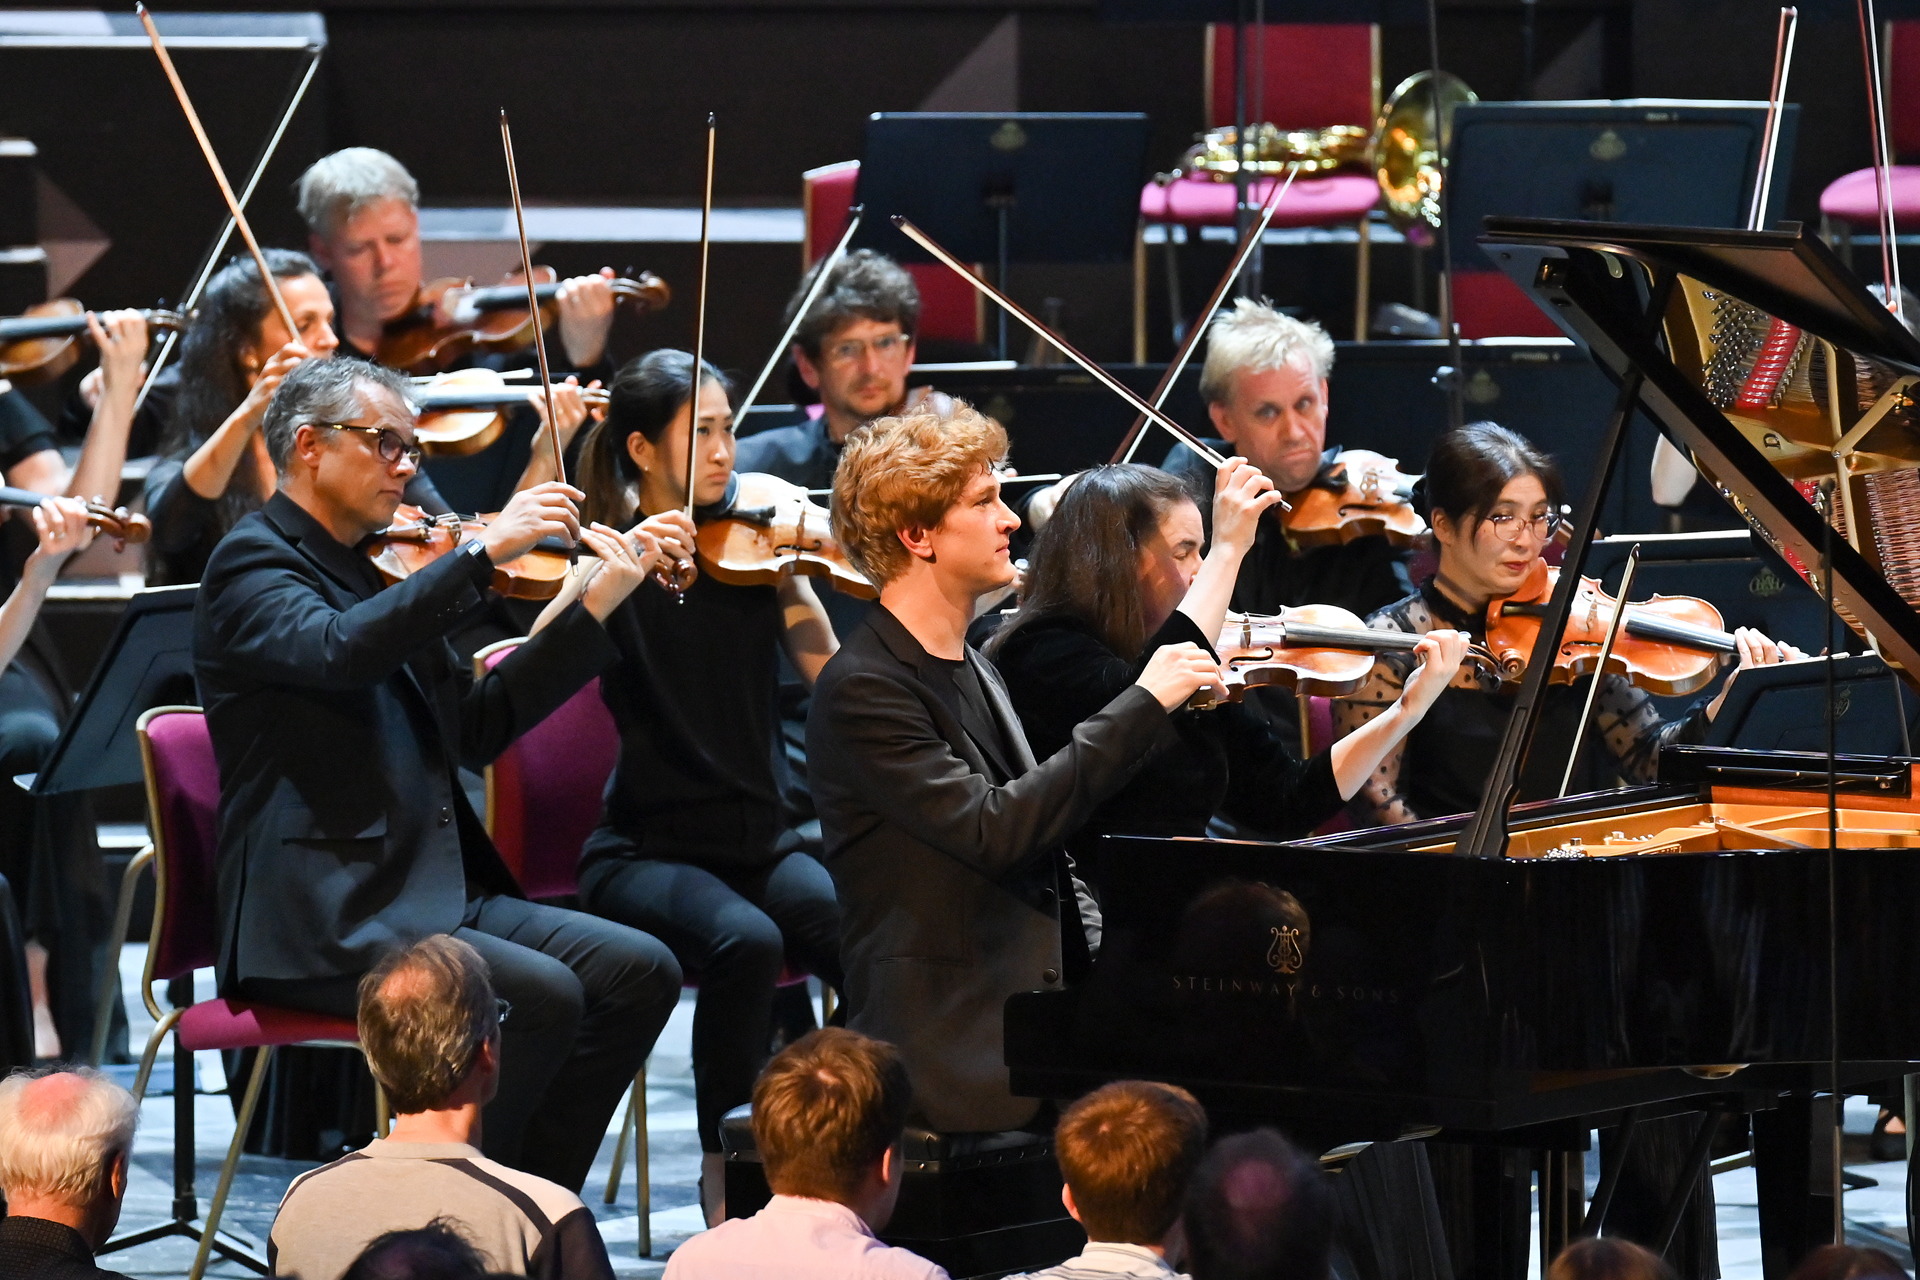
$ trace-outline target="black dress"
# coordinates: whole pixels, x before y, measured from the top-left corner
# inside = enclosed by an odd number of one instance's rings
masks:
[[[1171,718],[1179,740],[1156,752],[1127,787],[1103,803],[1083,829],[1082,835],[1114,833],[1200,835],[1216,811],[1280,839],[1305,834],[1338,812],[1342,806],[1327,750],[1300,763],[1265,720],[1236,703],[1201,711],[1180,711]],[[1188,640],[1212,650],[1208,639],[1188,616],[1176,610],[1131,663],[1110,650],[1084,621],[1064,614],[1040,618],[1010,634],[993,655],[1037,758],[1044,760],[1068,744],[1074,728],[1135,682],[1156,649]]]

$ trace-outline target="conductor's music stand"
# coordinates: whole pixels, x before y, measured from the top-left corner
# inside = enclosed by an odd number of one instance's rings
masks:
[[[142,782],[144,776],[135,723],[143,712],[157,705],[195,703],[193,688],[192,637],[197,584],[141,590],[133,595],[102,657],[40,772],[32,778],[29,790],[37,796]]]
[[[856,199],[868,211],[852,246],[875,248],[901,261],[924,262],[933,260],[892,226],[891,218],[904,215],[964,261],[996,261],[998,283],[1004,292],[1010,263],[1114,263],[1131,261],[1150,124],[1142,113],[880,113],[870,115]],[[998,358],[1008,358],[1006,316],[1000,315],[997,333]]]

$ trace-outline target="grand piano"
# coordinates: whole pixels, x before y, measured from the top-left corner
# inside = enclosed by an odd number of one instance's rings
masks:
[[[1697,748],[1664,751],[1656,784],[1515,806],[1516,779],[1532,740],[1546,664],[1588,547],[1603,488],[1633,411],[1651,413],[1765,542],[1834,605],[1836,643],[1848,632],[1910,680],[1920,667],[1920,344],[1815,237],[1798,228],[1753,233],[1491,218],[1482,241],[1494,258],[1615,380],[1620,394],[1542,634],[1482,804],[1474,814],[1289,843],[1109,836],[1081,853],[1104,898],[1105,942],[1088,976],[1068,991],[1016,995],[1006,1007],[1006,1055],[1016,1093],[1065,1098],[1117,1077],[1166,1079],[1193,1090],[1222,1124],[1276,1123],[1315,1146],[1431,1137],[1474,1145],[1490,1191],[1476,1200],[1467,1274],[1505,1280],[1527,1274],[1529,1198],[1538,1173],[1541,1243],[1548,1256],[1606,1212],[1611,1186],[1587,1187],[1580,1154],[1596,1127],[1627,1141],[1636,1124],[1677,1113],[1700,1117],[1687,1159],[1703,1170],[1721,1116],[1751,1116],[1767,1280],[1779,1280],[1809,1246],[1832,1239],[1833,1181],[1817,1094],[1895,1092],[1920,1065],[1920,796],[1910,759]],[[1677,1224],[1690,1176],[1668,1212]]]

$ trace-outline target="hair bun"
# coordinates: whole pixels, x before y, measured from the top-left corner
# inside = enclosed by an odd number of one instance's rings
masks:
[[[1431,524],[1431,506],[1428,494],[1428,483],[1426,475],[1421,475],[1415,481],[1410,490],[1408,501],[1415,512],[1424,520]]]

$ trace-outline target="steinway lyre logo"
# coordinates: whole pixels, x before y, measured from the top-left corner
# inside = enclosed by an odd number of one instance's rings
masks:
[[[1304,964],[1303,930],[1292,926],[1275,926],[1270,929],[1271,941],[1266,958],[1267,963],[1278,973],[1288,975],[1298,972]]]

